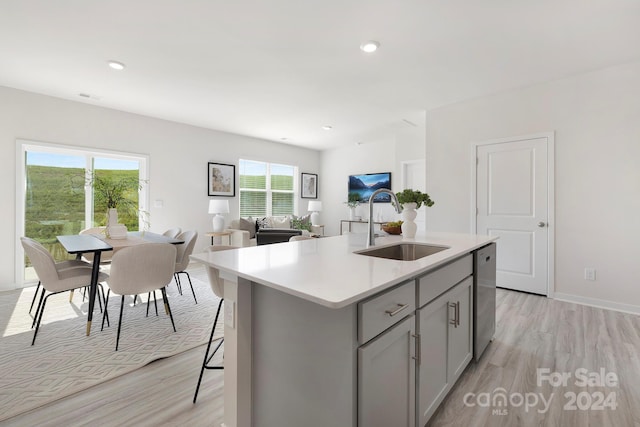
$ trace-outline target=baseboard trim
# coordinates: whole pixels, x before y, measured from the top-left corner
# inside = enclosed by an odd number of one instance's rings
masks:
[[[19,287],[17,283],[11,283],[3,285],[0,285],[0,292],[11,291],[18,289],[25,288],[32,286],[36,286],[37,282],[32,282],[34,283],[23,284],[25,285]]]
[[[579,296],[575,295],[560,293],[555,293],[550,297],[557,300],[606,309],[612,310],[629,314],[640,315],[640,306],[620,303],[604,300]]]

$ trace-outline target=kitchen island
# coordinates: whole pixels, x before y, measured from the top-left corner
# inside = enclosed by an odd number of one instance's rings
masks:
[[[225,283],[225,427],[298,426],[327,426],[422,425],[421,417],[429,416],[453,385],[452,377],[444,377],[444,383],[434,394],[415,386],[420,376],[429,375],[428,366],[435,367],[434,375],[455,365],[454,380],[471,358],[471,252],[496,240],[494,237],[446,233],[417,234],[414,242],[446,247],[442,251],[414,261],[404,261],[373,257],[357,253],[366,248],[366,235],[355,234],[192,255],[193,260],[218,268]],[[455,363],[440,360],[442,355],[422,354],[427,331],[436,323],[428,320],[441,311],[434,305],[454,291],[454,301],[444,300],[445,328],[451,319],[455,328],[465,332],[457,339],[444,335],[444,346],[457,343],[468,351]],[[376,248],[403,242],[401,235],[376,238]],[[431,405],[421,413],[421,403],[432,394]]]

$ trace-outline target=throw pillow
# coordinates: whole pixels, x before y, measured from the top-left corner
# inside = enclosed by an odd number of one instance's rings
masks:
[[[311,222],[310,218],[311,214],[307,214],[301,217],[300,216],[300,220],[304,223],[309,225],[310,226],[311,226]]]
[[[269,218],[265,217],[264,218],[260,218],[256,219],[256,227],[257,229],[266,228],[272,228],[271,225]]]
[[[250,236],[251,239],[255,238],[256,228],[255,220],[254,222],[250,216],[248,219],[240,218],[239,223],[239,227],[241,230],[245,230],[249,232]]]
[[[286,217],[271,217],[271,223],[273,228],[283,228],[287,229],[291,228],[291,224],[290,220]]]

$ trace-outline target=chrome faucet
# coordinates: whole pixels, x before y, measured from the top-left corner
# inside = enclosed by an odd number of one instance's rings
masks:
[[[396,195],[392,191],[387,189],[382,188],[373,192],[369,199],[369,212],[368,225],[367,246],[375,246],[375,238],[373,216],[373,200],[378,194],[385,193],[390,195],[392,199],[392,203],[397,213],[401,213],[402,209],[398,201]]]

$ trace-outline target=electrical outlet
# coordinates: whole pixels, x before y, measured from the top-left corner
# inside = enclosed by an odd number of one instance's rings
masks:
[[[231,328],[235,328],[235,301],[230,300],[225,298],[224,305],[224,313],[225,325]]]
[[[596,280],[596,270],[592,268],[585,268],[584,273],[584,278],[585,280],[594,281]]]

